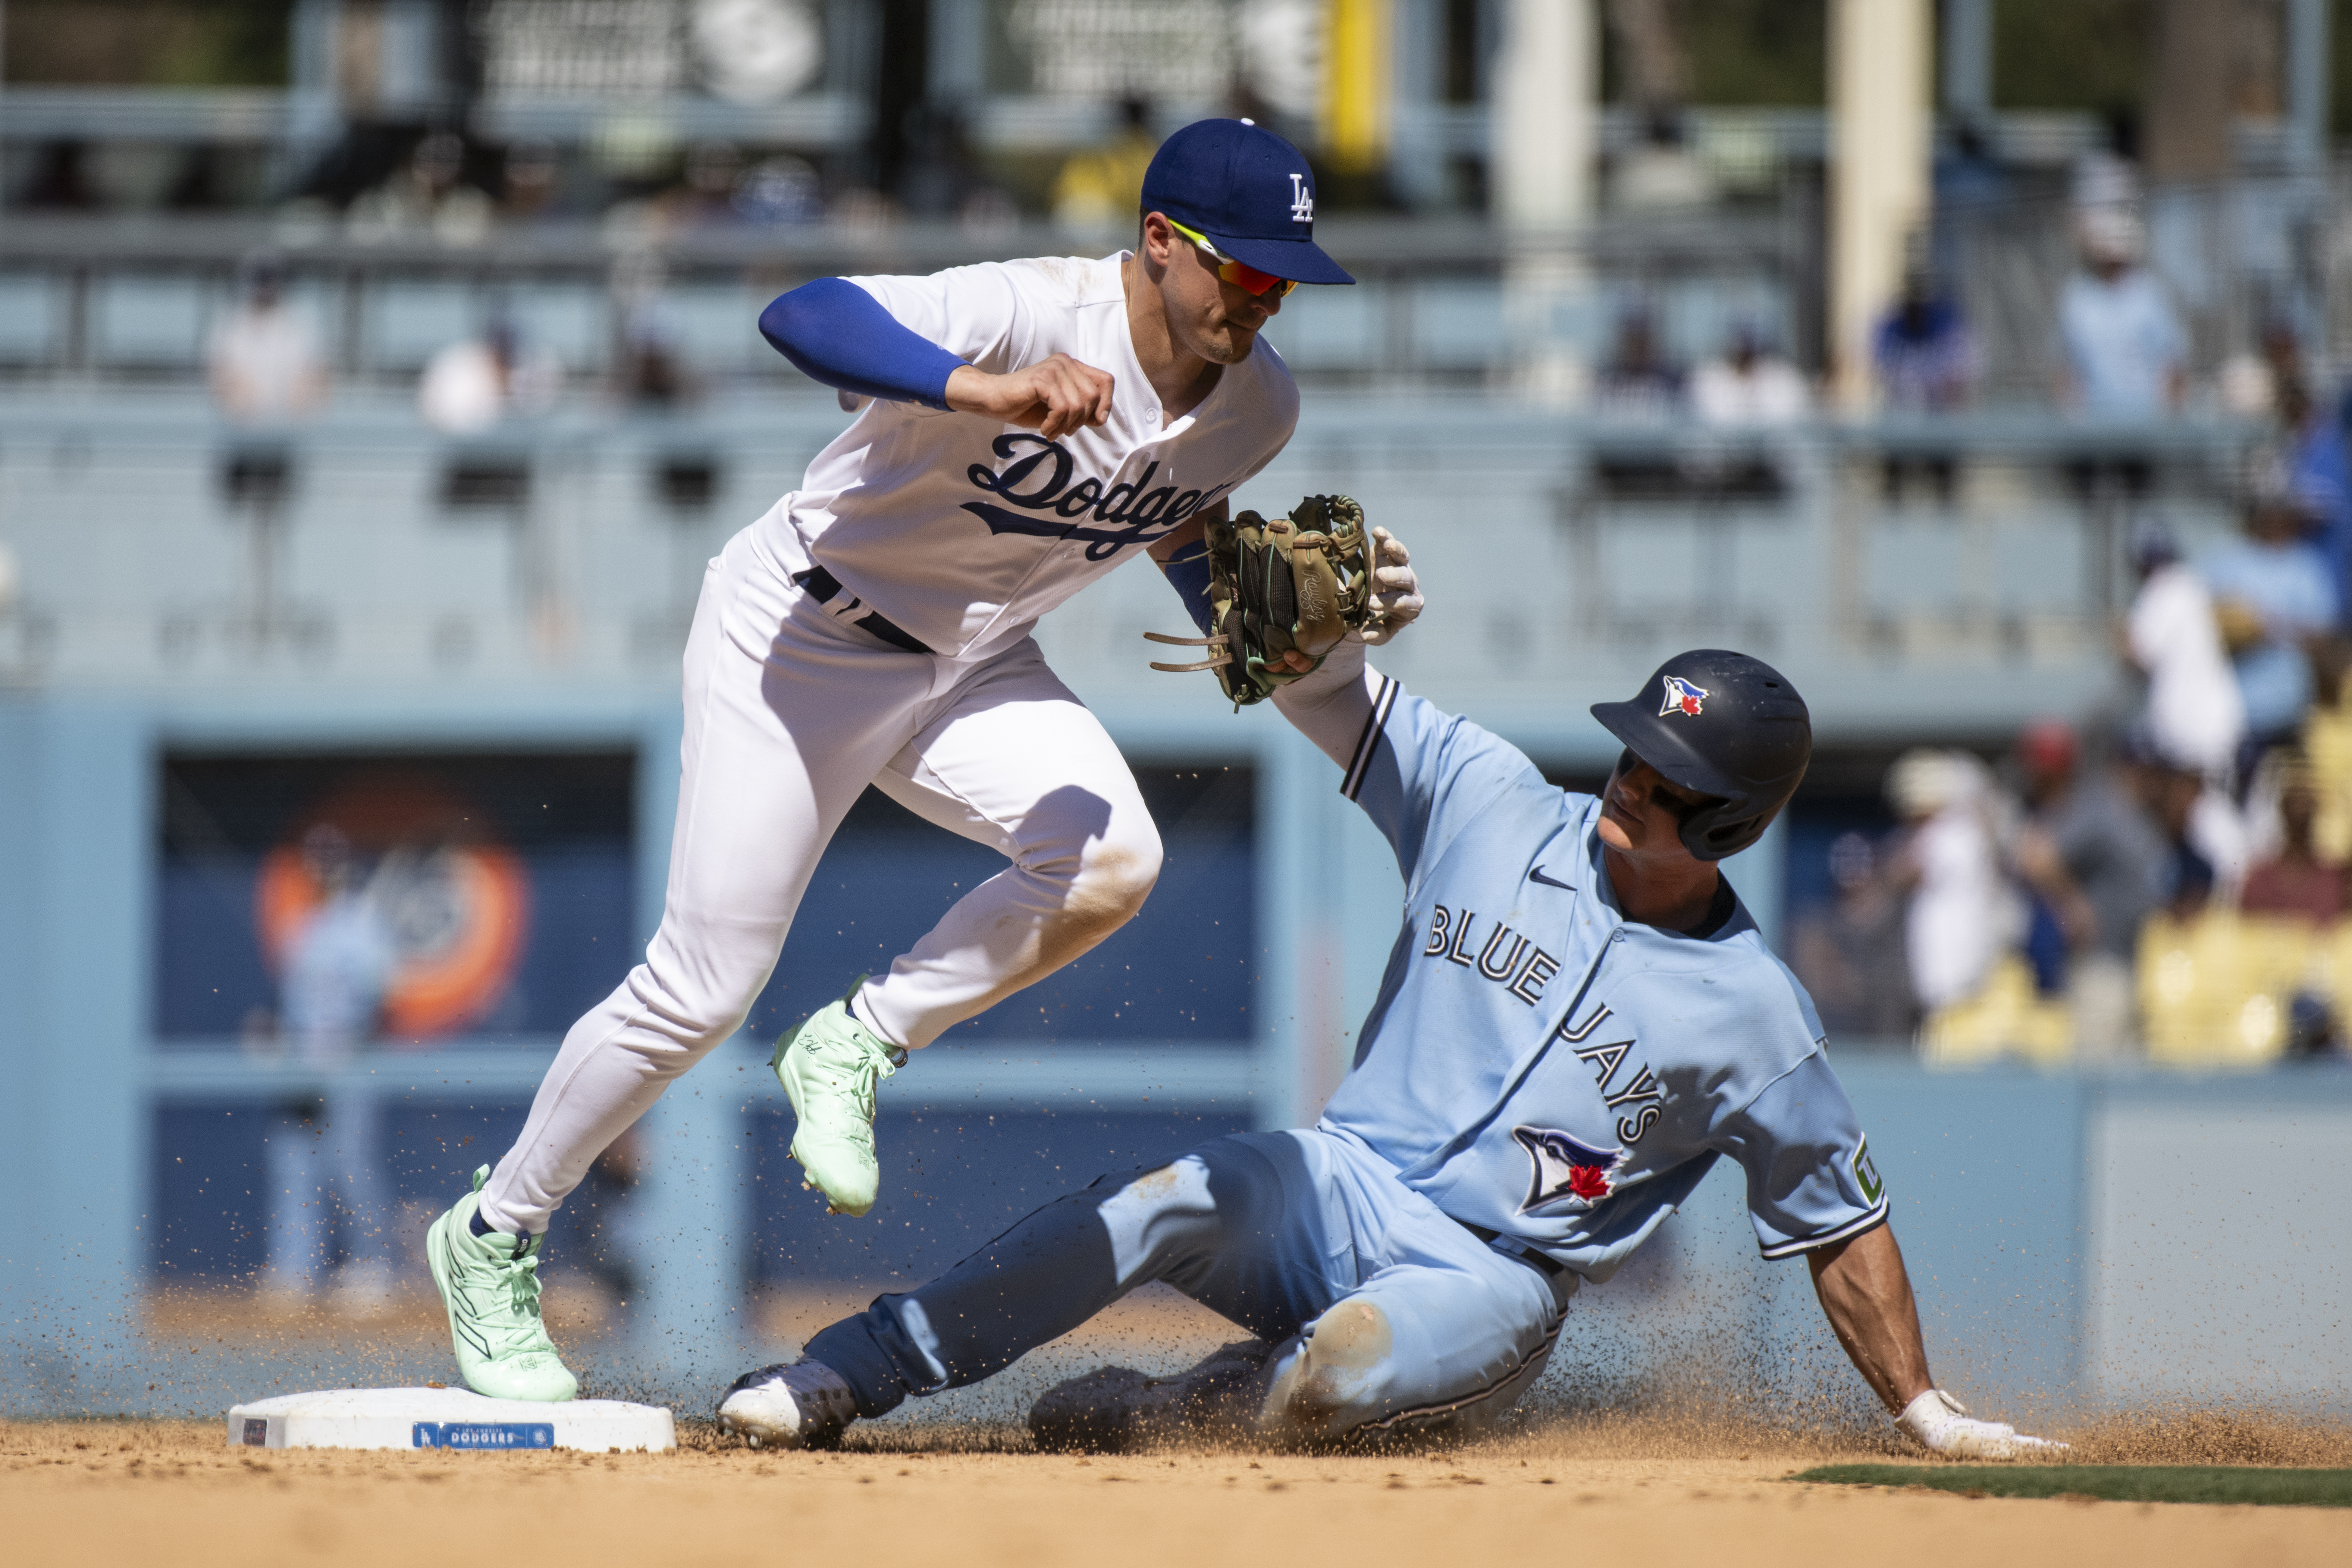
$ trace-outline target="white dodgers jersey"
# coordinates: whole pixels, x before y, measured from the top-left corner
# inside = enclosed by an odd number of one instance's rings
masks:
[[[1192,412],[1169,424],[1132,349],[1121,279],[1122,254],[1098,259],[1053,258],[974,265],[924,277],[853,277],[903,325],[987,373],[1007,374],[1063,353],[1115,378],[1114,402],[1107,423],[1049,441],[1034,430],[908,403],[875,401],[810,464],[803,484],[757,527],[792,530],[796,547],[766,540],[770,560],[806,556],[897,626],[941,655],[959,656],[1018,634],[1096,578],[1258,474],[1288,441],[1297,416],[1297,390],[1286,366],[1262,336]]]

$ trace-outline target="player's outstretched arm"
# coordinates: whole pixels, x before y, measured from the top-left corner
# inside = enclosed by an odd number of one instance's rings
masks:
[[[1931,1385],[1915,1300],[1891,1226],[1882,1225],[1848,1240],[1817,1248],[1806,1254],[1818,1298],[1841,1346],[1889,1411],[1898,1413]]]
[[[1382,527],[1371,531],[1375,550],[1373,617],[1361,633],[1350,633],[1314,671],[1279,688],[1273,699],[1286,719],[1343,769],[1349,769],[1378,698],[1381,679],[1365,661],[1364,646],[1385,643],[1419,616],[1424,605],[1407,548]]]
[[[1367,665],[1361,637],[1351,632],[1313,671],[1278,688],[1271,697],[1276,708],[1299,732],[1344,770],[1349,766],[1373,710],[1383,678]]]
[[[1817,1296],[1842,1347],[1902,1429],[1932,1451],[1957,1458],[2014,1458],[2032,1450],[2064,1447],[2017,1433],[2006,1424],[1975,1419],[1931,1382],[1914,1295],[1891,1226],[1881,1225],[1859,1236],[1807,1252]]]
[[[822,384],[862,397],[916,403],[937,409],[949,408],[947,387],[954,374],[971,369],[961,357],[902,324],[877,298],[845,279],[819,279],[776,298],[761,314],[759,325],[763,337],[794,366]]]
[[[760,318],[760,329],[771,345],[814,381],[855,395],[915,403],[935,408],[978,414],[1038,431],[1051,440],[1107,420],[1111,411],[1114,377],[1061,353],[1003,376],[983,371],[903,324],[870,293],[845,278],[815,279],[772,300]]]

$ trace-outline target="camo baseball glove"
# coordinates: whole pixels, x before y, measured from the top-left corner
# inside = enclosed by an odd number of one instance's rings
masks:
[[[1162,644],[1209,648],[1213,657],[1190,664],[1151,663],[1152,669],[1171,672],[1213,670],[1236,709],[1258,702],[1306,672],[1281,668],[1285,654],[1296,650],[1318,664],[1350,629],[1363,629],[1373,618],[1372,542],[1360,506],[1346,496],[1308,496],[1286,517],[1269,521],[1252,510],[1205,524],[1215,634],[1199,638],[1145,632],[1147,639]]]

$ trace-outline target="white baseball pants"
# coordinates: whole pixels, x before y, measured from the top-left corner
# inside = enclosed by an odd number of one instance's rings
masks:
[[[708,571],[685,655],[682,774],[663,918],[644,961],[605,1001],[574,1024],[538,1093],[521,1138],[499,1163],[481,1198],[485,1222],[509,1232],[540,1233],[601,1151],[649,1108],[670,1082],[739,1028],[772,972],[801,898],[830,837],[868,783],[928,820],[1002,851],[1012,865],[963,897],[926,936],[861,992],[857,1011],[894,1042],[915,1048],[1087,952],[1135,915],[1158,876],[1162,847],[1130,772],[1101,725],[1049,669],[1030,637],[964,658],[901,651],[850,623],[871,611],[845,590],[824,606],[790,579],[809,563],[772,560],[748,529],[728,544]]]

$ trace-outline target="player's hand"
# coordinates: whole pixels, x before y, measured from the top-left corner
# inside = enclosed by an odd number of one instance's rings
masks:
[[[1111,411],[1115,383],[1113,375],[1089,366],[1058,352],[1044,361],[1008,374],[995,375],[968,365],[951,372],[946,389],[947,405],[955,411],[979,414],[1013,425],[1035,429],[1049,440],[1106,422]]]
[[[2067,1448],[2066,1444],[2020,1434],[2008,1424],[1970,1418],[1958,1402],[1941,1390],[1931,1389],[1916,1397],[1896,1419],[1895,1425],[1934,1453],[1952,1458],[2004,1460],[2056,1454]]]
[[[1362,631],[1362,640],[1369,645],[1377,646],[1386,643],[1421,614],[1424,605],[1406,547],[1384,528],[1376,527],[1371,531],[1375,554],[1373,592],[1370,600],[1370,616]]]

